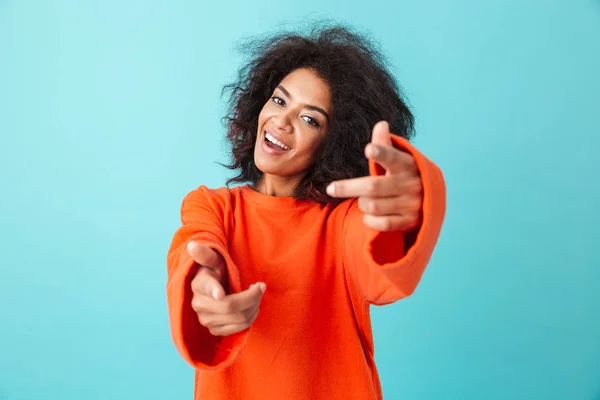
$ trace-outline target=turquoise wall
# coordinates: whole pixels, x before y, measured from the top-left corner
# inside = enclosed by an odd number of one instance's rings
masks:
[[[385,399],[600,399],[600,255],[598,249],[600,217],[600,1],[364,1],[215,1],[30,1],[0,0],[0,400],[192,399],[192,370],[182,362],[171,343],[165,304],[165,253],[177,224],[181,198],[198,185],[221,186],[228,173],[215,162],[225,160],[220,89],[232,77],[241,60],[232,48],[241,38],[311,18],[330,17],[370,31],[388,53],[417,117],[417,146],[442,167],[448,182],[448,215],[437,250],[416,294],[407,300],[373,311],[377,355]]]

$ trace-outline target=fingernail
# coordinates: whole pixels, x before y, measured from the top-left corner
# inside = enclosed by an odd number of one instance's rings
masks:
[[[266,289],[266,284],[264,283],[260,283],[258,284],[260,289],[262,293],[265,293]]]
[[[326,193],[331,196],[333,196],[335,192],[334,183],[330,183],[327,187],[326,189]]]
[[[212,292],[212,296],[214,299],[218,299],[218,289],[216,288],[214,288]]]

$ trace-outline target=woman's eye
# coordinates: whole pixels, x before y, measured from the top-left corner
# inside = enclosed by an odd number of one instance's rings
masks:
[[[285,106],[285,102],[280,98],[275,96],[272,97],[273,102],[279,105],[284,106]]]
[[[317,120],[311,117],[307,116],[306,116],[302,118],[310,125],[315,127],[319,127],[320,126]]]

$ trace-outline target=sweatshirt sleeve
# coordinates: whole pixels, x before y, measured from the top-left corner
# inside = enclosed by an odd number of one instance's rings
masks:
[[[415,159],[422,180],[423,190],[422,216],[420,226],[411,231],[381,232],[367,227],[363,222],[364,213],[358,208],[357,200],[353,201],[345,218],[343,230],[343,258],[345,267],[360,295],[370,304],[379,305],[389,304],[411,295],[415,290],[432,255],[440,233],[445,215],[446,203],[446,191],[444,179],[441,170],[406,140],[393,134],[392,141],[395,147],[411,154]],[[382,175],[386,172],[371,160],[369,164],[370,176]]]
[[[217,370],[224,368],[233,363],[245,345],[247,338],[247,330],[233,335],[222,337],[213,336],[208,330],[200,324],[194,311],[191,306],[192,297],[191,282],[198,268],[187,252],[187,242],[194,240],[205,244],[222,255],[226,263],[228,280],[226,288],[230,294],[239,292],[241,287],[238,269],[229,255],[223,223],[223,209],[204,186],[189,193],[184,199],[181,208],[181,225],[174,234],[167,256],[167,301],[171,333],[175,346],[184,359],[196,369]]]

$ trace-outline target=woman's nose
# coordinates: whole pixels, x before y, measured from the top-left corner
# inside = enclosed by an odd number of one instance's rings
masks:
[[[292,128],[291,123],[291,119],[289,113],[282,113],[274,117],[275,127],[279,130],[285,132],[291,132]]]

